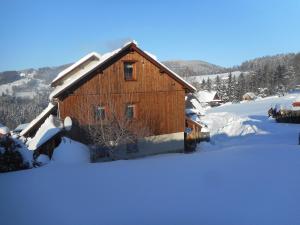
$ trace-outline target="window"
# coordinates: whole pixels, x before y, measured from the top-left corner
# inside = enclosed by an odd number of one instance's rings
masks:
[[[136,139],[135,141],[131,143],[127,143],[126,148],[127,153],[134,153],[138,152],[138,144]]]
[[[105,119],[105,107],[103,106],[96,106],[95,113],[95,119],[97,120],[101,119]]]
[[[128,81],[131,80],[136,80],[136,77],[134,75],[134,62],[124,62],[124,79]]]
[[[131,104],[126,106],[126,110],[125,112],[126,116],[128,119],[132,119],[136,117],[135,109],[135,105]]]

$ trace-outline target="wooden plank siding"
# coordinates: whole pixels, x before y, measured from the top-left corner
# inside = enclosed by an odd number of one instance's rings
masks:
[[[189,118],[186,118],[186,125],[185,125],[186,127],[191,129],[191,132],[187,135],[186,136],[186,141],[193,141],[198,142],[201,138],[201,129],[202,129],[201,125],[195,122]]]
[[[135,51],[129,51],[107,67],[96,70],[89,77],[85,79],[58,99],[60,115],[62,121],[66,116],[70,116],[73,120],[77,120],[80,125],[94,124],[94,107],[98,105],[108,106],[110,101],[115,103],[116,109],[120,115],[125,115],[125,108],[128,103],[132,103],[136,105],[137,111],[137,120],[149,123],[150,128],[156,135],[173,133],[178,132],[183,132],[185,127],[185,89],[183,85],[162,71],[151,62]],[[134,62],[134,69],[137,79],[134,81],[125,81],[124,76],[123,67],[124,61],[130,61]]]

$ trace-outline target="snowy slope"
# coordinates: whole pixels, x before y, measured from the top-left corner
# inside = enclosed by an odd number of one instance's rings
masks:
[[[299,224],[300,218],[299,210],[300,206],[300,148],[297,144],[298,140],[299,125],[293,124],[279,124],[266,117],[266,111],[270,105],[279,102],[288,104],[296,96],[290,95],[279,98],[270,98],[253,102],[235,104],[209,109],[204,118],[212,132],[212,144],[204,143],[200,144],[198,152],[191,154],[171,154],[132,160],[93,164],[85,163],[66,164],[53,162],[41,168],[24,171],[0,174],[1,189],[0,194],[0,201],[1,223],[8,225],[16,224],[21,225],[51,225],[62,224],[67,225],[126,224],[163,224],[180,225],[184,224],[195,225],[203,224],[210,225],[274,225]],[[81,148],[80,146],[72,145],[72,149]]]
[[[211,74],[197,76],[193,76],[189,77],[189,80],[194,82],[198,82],[201,83],[203,79],[205,80],[209,79],[208,78],[213,80],[216,79],[217,76],[219,76],[219,78],[224,80],[228,79],[229,73],[228,71],[227,73]],[[230,73],[233,75],[231,76],[235,76],[238,77],[242,72],[245,76],[246,75],[250,74],[248,72],[234,71]]]
[[[26,77],[22,77],[22,78],[18,80],[13,82],[0,85],[0,97],[2,94],[13,95],[17,97],[32,98],[40,92],[50,91],[49,85],[44,82],[43,80],[35,78]]]
[[[212,137],[212,144],[201,144],[198,148],[205,150],[217,150],[227,148],[232,148],[232,146],[238,146],[244,148],[245,145],[250,146],[250,145],[254,148],[261,148],[262,146],[266,149],[278,148],[280,145],[287,149],[298,143],[298,135],[300,126],[296,124],[282,124],[276,123],[273,119],[269,119],[266,115],[269,108],[277,104],[281,104],[287,107],[290,107],[294,99],[299,95],[295,94],[291,94],[283,97],[271,97],[258,99],[255,101],[244,102],[239,104],[227,104],[214,108],[210,108],[202,119],[208,126],[211,131]]]
[[[50,82],[58,73],[70,65],[68,64],[57,67],[47,67],[35,69],[29,69],[18,71],[12,71],[0,72],[0,96],[3,94],[13,95],[19,97],[32,98],[40,92],[50,92]]]
[[[220,73],[225,71],[227,70],[223,67],[199,60],[171,60],[167,61],[161,62],[171,69],[177,73],[183,75],[188,72],[188,73],[193,74],[199,75],[208,74],[213,74]]]

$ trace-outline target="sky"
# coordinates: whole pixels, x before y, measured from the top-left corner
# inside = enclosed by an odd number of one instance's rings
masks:
[[[56,66],[75,61],[92,51],[104,53],[120,46],[125,42],[132,39],[136,40],[141,48],[154,54],[162,61],[178,59],[189,60],[201,60],[226,67],[237,65],[246,60],[261,56],[300,51],[300,0],[227,0],[170,1],[140,0],[123,1],[109,0],[104,1],[88,0],[74,0],[70,1],[58,0],[0,0],[0,71],[42,67],[47,66]]]

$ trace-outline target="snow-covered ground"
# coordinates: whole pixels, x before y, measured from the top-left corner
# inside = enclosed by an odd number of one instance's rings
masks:
[[[0,174],[0,223],[8,225],[14,224],[23,225],[45,225],[120,224],[171,224],[242,225],[283,225],[300,223],[300,147],[298,143],[298,134],[300,126],[296,124],[279,124],[266,117],[268,108],[278,102],[288,104],[297,96],[289,95],[281,98],[275,97],[237,104],[231,104],[209,109],[203,119],[211,129],[212,143],[200,143],[198,152],[190,154],[171,154],[154,156],[141,159],[92,164],[82,162],[66,163],[62,161],[54,161],[40,168],[23,171]],[[81,145],[71,142],[69,149],[85,149]],[[59,148],[62,152],[68,142]]]

